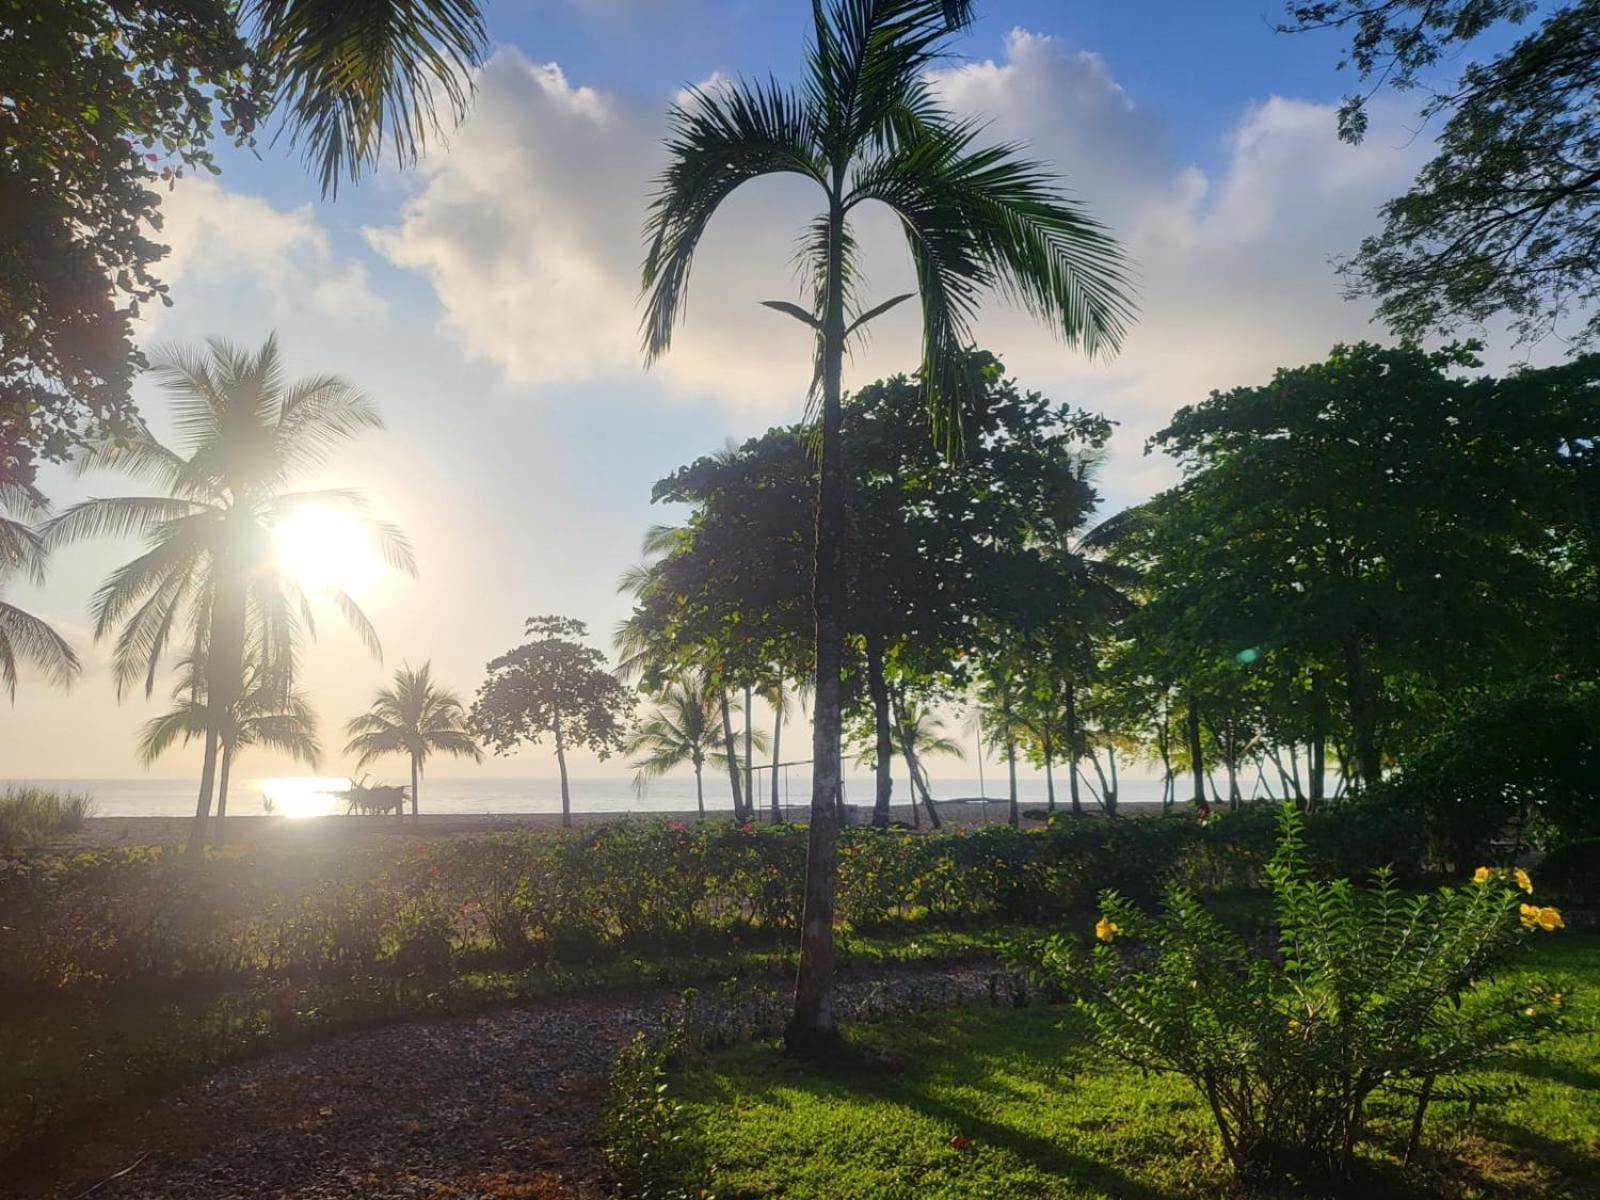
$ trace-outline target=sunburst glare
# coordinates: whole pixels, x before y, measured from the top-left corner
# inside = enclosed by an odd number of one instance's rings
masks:
[[[361,521],[348,513],[318,506],[296,513],[276,525],[273,531],[279,562],[310,590],[333,586],[359,599],[370,593],[385,574],[385,566],[373,546],[367,530]]]
[[[258,779],[255,786],[263,798],[263,807],[273,814],[295,819],[326,816],[342,811],[338,806],[341,798],[338,794],[349,786],[347,780],[330,777],[279,777]]]

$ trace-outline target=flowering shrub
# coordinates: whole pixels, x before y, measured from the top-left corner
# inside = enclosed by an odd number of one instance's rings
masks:
[[[1102,894],[1095,946],[1086,961],[1075,940],[1056,936],[1043,946],[1038,962],[1057,983],[1076,990],[1105,1051],[1144,1069],[1180,1073],[1194,1085],[1211,1110],[1226,1157],[1241,1176],[1347,1174],[1369,1099],[1382,1090],[1414,1101],[1413,1144],[1430,1100],[1474,1093],[1448,1081],[1496,1052],[1538,1036],[1561,1018],[1561,992],[1546,982],[1514,988],[1493,982],[1492,969],[1522,938],[1561,928],[1558,911],[1526,902],[1533,883],[1524,872],[1478,871],[1469,885],[1416,896],[1401,893],[1388,870],[1377,871],[1370,890],[1316,879],[1309,866],[1302,816],[1286,806],[1277,850],[1267,869],[1277,931],[1276,948],[1253,947],[1218,921],[1191,892],[1174,884],[1154,917],[1114,890]]]
[[[807,833],[803,827],[661,822],[608,824],[557,836],[530,832],[425,842],[411,839],[324,853],[259,853],[242,846],[195,861],[160,849],[121,849],[30,861],[0,874],[0,994],[15,996],[78,982],[181,987],[240,978],[330,982],[375,973],[434,974],[458,965],[588,961],[610,951],[722,944],[753,930],[785,935],[798,927]],[[1180,878],[1200,893],[1249,886],[1260,879],[1271,854],[1270,825],[1248,810],[1203,824],[1190,820],[1059,821],[1047,830],[1021,831],[999,826],[922,835],[854,828],[840,832],[839,907],[842,919],[859,929],[926,920],[1002,919],[1036,921],[1087,907],[1106,885],[1129,897],[1154,896],[1165,879]],[[1321,845],[1333,818],[1319,818],[1312,844]]]

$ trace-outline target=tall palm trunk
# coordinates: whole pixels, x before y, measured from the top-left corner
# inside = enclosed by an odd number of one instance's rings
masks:
[[[868,686],[874,713],[876,770],[873,824],[878,828],[887,828],[890,822],[893,784],[892,773],[893,750],[891,732],[889,693],[884,671],[882,639],[875,636],[868,636],[867,643]]]
[[[724,749],[729,775],[735,821],[740,821],[744,817],[736,745],[732,728],[730,706],[726,688],[719,685],[719,701],[724,743]]]
[[[1014,736],[1010,733],[1009,714],[1006,747],[1009,782],[1008,824],[1014,828],[1020,826],[1020,812],[1017,785],[1016,762],[1016,744]]]
[[[753,820],[756,813],[756,802],[754,798],[753,757],[753,688],[748,683],[744,689],[744,780],[743,797],[746,805],[748,817]]]
[[[1362,788],[1372,787],[1382,780],[1382,757],[1378,740],[1375,708],[1358,636],[1350,635],[1344,639],[1343,646],[1351,724],[1355,740],[1357,767]]]
[[[703,789],[703,761],[698,759],[694,763],[696,785],[697,807],[699,817],[702,821],[706,816]]]
[[[782,815],[780,801],[779,766],[781,760],[780,755],[783,720],[782,697],[781,692],[777,695],[779,703],[775,708],[773,741],[772,746],[772,774],[770,783],[771,799],[771,815],[774,823],[782,822]]]
[[[414,823],[419,823],[421,760],[419,755],[411,754],[411,804]]]
[[[562,807],[562,826],[571,827],[571,804],[569,782],[565,754],[565,745],[560,711],[554,714],[553,726],[554,738],[560,779]]]
[[[845,598],[840,559],[846,520],[842,451],[842,361],[844,342],[844,308],[842,258],[844,245],[843,162],[834,167],[828,217],[825,310],[823,314],[821,452],[813,598],[816,624],[816,682],[813,727],[813,773],[800,954],[792,1015],[784,1034],[786,1049],[800,1054],[830,1046],[838,1037],[830,994],[835,962],[833,930],[837,873],[837,807],[841,790],[841,672]]]
[[[225,833],[224,825],[225,821],[231,769],[234,747],[228,740],[219,738],[220,754],[220,766],[217,779],[217,795],[216,818],[213,828],[212,839],[214,845],[220,847],[224,845]]]
[[[209,716],[205,757],[194,819],[187,847],[188,854],[198,854],[205,840],[212,801],[217,762],[221,747],[220,714],[234,712],[242,686],[245,610],[245,576],[241,564],[224,560],[217,563],[208,640],[205,650],[206,701]]]

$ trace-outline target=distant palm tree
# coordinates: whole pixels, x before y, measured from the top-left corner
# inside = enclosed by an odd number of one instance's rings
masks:
[[[820,474],[815,573],[816,665],[811,816],[801,957],[786,1045],[798,1051],[833,1042],[836,1032],[829,997],[834,964],[833,941],[845,601],[841,554],[846,529],[842,450],[842,362],[849,341],[868,321],[913,295],[899,295],[864,311],[859,301],[860,261],[849,218],[863,206],[882,205],[897,217],[915,267],[923,328],[923,376],[934,433],[951,449],[958,448],[971,395],[963,369],[981,296],[997,288],[1089,351],[1116,348],[1131,315],[1119,248],[1107,232],[1057,189],[1049,171],[1005,146],[981,146],[981,125],[953,118],[939,106],[927,77],[952,30],[971,19],[972,0],[816,0],[804,84],[798,89],[740,79],[695,89],[669,112],[668,162],[651,209],[643,282],[648,295],[643,344],[649,362],[665,354],[685,312],[693,254],[720,205],[746,182],[769,175],[794,175],[818,186],[822,208],[803,240],[800,255],[811,284],[807,305],[765,302],[804,323],[816,336],[811,395],[820,399]]]
[[[167,495],[96,498],[68,508],[46,526],[46,543],[52,546],[89,537],[144,535],[145,553],[114,571],[93,599],[96,640],[117,629],[112,669],[119,696],[141,679],[148,697],[175,631],[181,627],[189,659],[204,666],[204,691],[213,715],[232,711],[244,688],[246,646],[255,646],[267,670],[288,671],[300,636],[315,633],[310,604],[299,580],[278,561],[272,529],[294,514],[316,507],[340,509],[361,520],[390,566],[416,573],[411,547],[394,527],[367,518],[360,494],[344,490],[288,491],[292,475],[321,463],[330,451],[361,431],[382,428],[372,401],[339,377],[326,375],[286,382],[275,337],[253,354],[214,339],[205,355],[180,350],[158,357],[152,369],[172,398],[171,412],[186,454],[167,448],[146,430],[90,448],[79,458],[80,469],[114,468],[163,488]],[[203,842],[212,801],[220,734],[216,727],[208,730],[190,847],[193,853]],[[376,656],[378,635],[352,596],[329,585],[323,588]]]
[[[927,706],[912,698],[897,694],[893,703],[893,735],[907,764],[911,784],[912,808],[915,823],[919,824],[917,798],[919,793],[934,828],[941,828],[942,822],[932,796],[928,773],[924,764],[928,757],[941,755],[964,759],[964,749],[958,742],[946,734],[944,721]]]
[[[634,730],[625,747],[625,754],[636,758],[637,782],[660,777],[687,763],[695,773],[698,815],[704,818],[703,767],[708,762],[719,766],[727,764],[723,730],[720,723],[720,698],[701,672],[692,672],[667,687],[658,698],[653,712]],[[765,749],[764,738],[757,736],[752,740],[756,748]]]
[[[19,660],[26,660],[43,672],[52,683],[67,687],[82,669],[74,650],[48,623],[0,599],[0,681],[14,704]],[[43,537],[31,523],[47,515],[46,505],[28,489],[8,481],[0,481],[0,586],[12,573],[20,573],[33,582],[43,582],[47,550]]]
[[[379,690],[368,712],[349,721],[345,730],[351,737],[345,753],[357,755],[357,770],[374,759],[391,753],[409,755],[411,770],[411,793],[413,818],[419,817],[420,783],[424,762],[436,751],[481,762],[483,754],[466,729],[466,709],[455,693],[432,683],[429,662],[414,670],[404,666],[395,673],[393,687]]]
[[[285,753],[314,768],[320,756],[315,714],[303,693],[292,688],[284,675],[265,666],[259,654],[247,654],[244,686],[231,711],[213,714],[206,702],[202,669],[191,661],[187,665],[187,674],[174,689],[174,709],[147,722],[138,743],[142,763],[150,765],[180,739],[186,744],[195,737],[203,738],[214,724],[218,731],[220,749],[214,841],[221,845],[233,762],[238,750],[259,745]]]

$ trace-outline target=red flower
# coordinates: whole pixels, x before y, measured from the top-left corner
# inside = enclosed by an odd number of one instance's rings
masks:
[[[959,1134],[952,1137],[949,1144],[953,1148],[959,1150],[967,1149],[971,1144],[971,1139],[964,1135]]]

